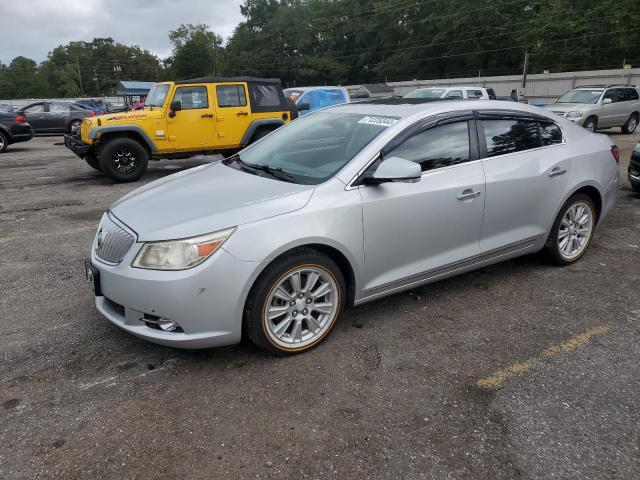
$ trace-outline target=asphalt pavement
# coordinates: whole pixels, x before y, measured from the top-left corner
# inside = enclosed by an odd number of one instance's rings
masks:
[[[638,135],[611,134],[621,149],[623,179],[616,208],[597,230],[589,252],[579,263],[565,268],[546,266],[536,255],[524,257],[347,310],[328,341],[305,355],[277,359],[246,343],[232,347],[186,352],[151,344],[120,331],[96,312],[90,289],[83,277],[83,266],[101,214],[117,199],[141,184],[211,160],[206,157],[153,163],[143,182],[115,185],[64,148],[59,137],[39,137],[0,154],[0,450],[0,479],[85,479],[89,478],[274,479],[640,479],[640,195],[632,193],[626,180],[626,164]]]

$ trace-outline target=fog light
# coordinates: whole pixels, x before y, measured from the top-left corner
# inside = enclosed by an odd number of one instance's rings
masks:
[[[166,332],[173,332],[177,330],[181,330],[178,324],[172,320],[155,316],[149,314],[145,314],[141,320],[148,326],[153,328],[156,327]]]
[[[176,330],[178,326],[176,323],[170,320],[164,319],[160,319],[158,325],[163,331],[171,332]]]

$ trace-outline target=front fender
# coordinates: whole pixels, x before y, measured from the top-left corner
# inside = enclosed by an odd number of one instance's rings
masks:
[[[89,131],[89,138],[93,141],[102,136],[108,133],[122,133],[133,132],[140,136],[152,153],[159,150],[153,141],[142,128],[136,125],[119,125],[109,126],[101,126],[93,128]]]

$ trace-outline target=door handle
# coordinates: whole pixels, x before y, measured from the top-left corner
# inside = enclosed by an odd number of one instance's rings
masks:
[[[558,167],[554,167],[548,175],[550,177],[554,177],[562,175],[568,172],[567,171],[566,169],[561,169]]]
[[[247,116],[248,114],[248,112],[237,112],[237,116]]]
[[[203,114],[202,113],[201,118],[213,118],[213,114]]]
[[[479,197],[481,194],[480,190],[476,192],[471,189],[467,189],[457,196],[457,199],[461,201],[467,200]]]

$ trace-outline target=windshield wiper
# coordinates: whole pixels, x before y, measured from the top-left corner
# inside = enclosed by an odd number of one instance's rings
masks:
[[[262,171],[275,178],[281,180],[290,182],[295,184],[295,177],[287,172],[280,168],[272,167],[267,165],[253,164],[249,164],[245,162],[240,158],[239,154],[235,154],[228,158],[228,161],[237,163],[243,170],[248,171],[255,174],[257,170],[258,171]]]
[[[281,168],[271,167],[266,165],[252,164],[249,166],[254,169],[263,171],[267,173],[275,178],[287,181],[294,183],[295,177],[285,171]]]

